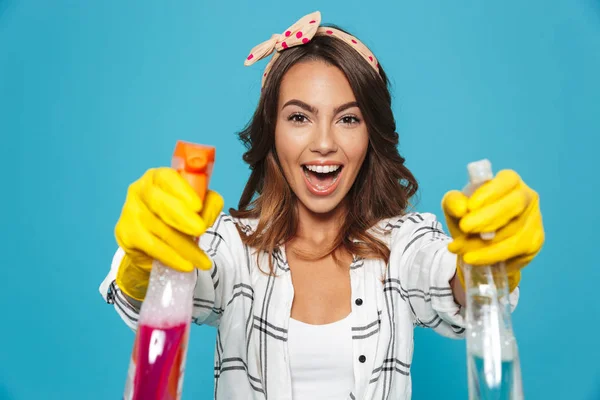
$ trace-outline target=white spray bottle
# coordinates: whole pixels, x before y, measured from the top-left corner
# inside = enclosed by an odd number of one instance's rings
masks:
[[[466,334],[469,400],[517,400],[523,398],[520,368],[516,339],[512,328],[511,313],[511,306],[509,302],[509,287],[504,263],[487,266],[469,266],[460,259],[466,290]],[[469,184],[462,190],[469,197],[479,187],[493,178],[491,163],[486,159],[468,164]],[[480,235],[483,240],[491,240],[495,237],[495,232],[487,232]]]

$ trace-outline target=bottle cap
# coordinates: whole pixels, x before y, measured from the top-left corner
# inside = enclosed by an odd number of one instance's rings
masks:
[[[178,141],[175,148],[172,160],[172,167],[179,172],[182,177],[187,181],[202,200],[206,194],[215,159],[215,154],[216,150],[214,147],[191,143],[182,141]]]
[[[484,159],[469,163],[467,167],[469,176],[470,183],[473,185],[480,185],[492,179],[493,179],[493,175],[491,163],[488,159]],[[479,235],[484,240],[492,240],[495,236],[495,232],[484,232]]]
[[[492,179],[493,175],[491,163],[488,159],[484,159],[469,163],[467,167],[469,176],[469,180],[471,184],[481,184]]]

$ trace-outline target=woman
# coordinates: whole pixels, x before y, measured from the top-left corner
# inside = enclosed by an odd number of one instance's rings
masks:
[[[119,247],[101,291],[134,330],[138,308],[145,294],[152,260],[157,259],[177,270],[189,271],[199,268],[195,295],[194,322],[218,327],[215,360],[215,398],[240,399],[409,399],[411,395],[410,370],[414,326],[430,327],[446,337],[461,337],[465,329],[461,309],[465,303],[457,254],[473,265],[507,261],[512,301],[516,305],[521,269],[540,251],[544,238],[537,194],[525,185],[514,171],[502,171],[469,199],[457,191],[450,191],[441,202],[452,238],[446,236],[433,214],[408,213],[409,200],[417,190],[417,182],[399,154],[387,78],[374,55],[358,39],[334,27],[321,26],[318,11],[303,18],[284,32],[254,48],[246,61],[247,66],[275,52],[263,76],[263,89],[254,118],[240,136],[248,149],[244,156],[252,171],[237,210],[222,214],[223,199],[211,191],[203,203],[172,169],[151,169],[130,187],[115,233]],[[495,239],[486,243],[477,238],[480,232],[497,231]],[[190,238],[200,236],[200,249]]]

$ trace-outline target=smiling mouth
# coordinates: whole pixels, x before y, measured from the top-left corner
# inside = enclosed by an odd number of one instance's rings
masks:
[[[325,166],[321,165],[317,166],[313,165],[303,165],[302,168],[310,191],[316,194],[322,195],[331,193],[335,188],[340,176],[343,166],[341,165],[329,165]]]

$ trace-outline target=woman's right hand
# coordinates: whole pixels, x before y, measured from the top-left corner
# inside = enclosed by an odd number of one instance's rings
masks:
[[[224,203],[222,197],[216,192],[208,191],[203,202],[187,182],[174,169],[168,168],[149,169],[140,179],[130,185],[122,212],[115,228],[116,241],[125,253],[117,273],[116,282],[123,293],[136,300],[142,300],[145,296],[153,260],[155,259],[174,269],[185,272],[192,271],[194,267],[205,270],[211,269],[211,261],[199,247],[194,238],[201,236],[214,222],[222,210]]]

